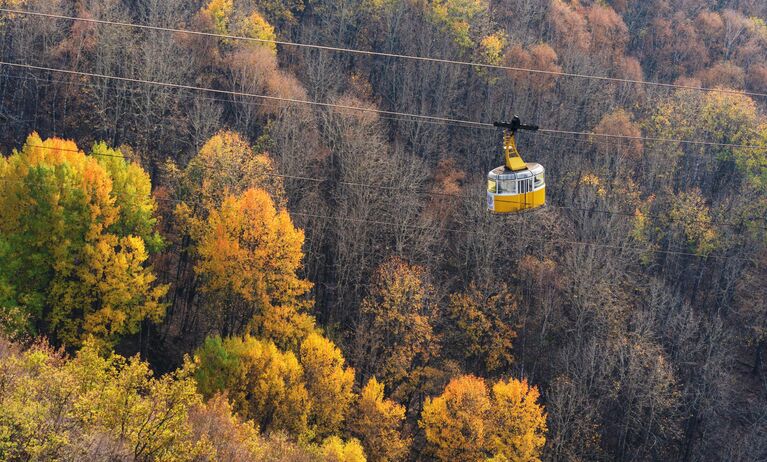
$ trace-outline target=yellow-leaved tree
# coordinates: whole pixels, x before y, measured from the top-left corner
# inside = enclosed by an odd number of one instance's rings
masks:
[[[333,436],[326,439],[320,448],[320,452],[324,460],[336,462],[366,462],[365,454],[362,447],[358,441],[354,439],[345,442],[337,436]]]
[[[545,443],[545,434],[547,430],[546,416],[542,406],[538,403],[539,393],[536,387],[529,386],[526,380],[511,379],[507,381],[500,381],[492,386],[492,412],[490,416],[490,430],[488,445],[493,454],[502,456],[511,461],[530,462],[540,460],[540,455]]]
[[[489,13],[490,3],[485,0],[436,0],[429,3],[429,19],[450,35],[456,45],[463,49],[469,49],[475,46],[481,34],[481,25],[484,25],[482,19]]]
[[[404,460],[409,448],[410,443],[409,439],[403,438],[400,431],[405,417],[405,407],[398,404],[384,397],[384,385],[372,377],[362,390],[355,408],[350,417],[349,428],[352,434],[361,440],[371,462],[392,462]]]
[[[250,2],[229,0],[210,0],[204,8],[200,11],[200,15],[208,21],[216,33],[224,35],[235,35],[248,37],[259,40],[242,42],[226,38],[222,39],[221,43],[225,45],[252,46],[263,46],[276,53],[276,38],[275,29],[260,12],[253,8]],[[282,2],[274,2],[278,4]]]
[[[710,254],[718,245],[717,233],[713,225],[709,207],[699,189],[695,188],[688,192],[683,192],[673,197],[671,208],[668,215],[670,235],[676,231],[683,237],[691,251],[702,254]]]
[[[377,270],[373,278],[369,295],[362,301],[360,309],[362,320],[356,333],[356,350],[355,365],[362,370],[363,378],[377,376],[398,395],[404,395],[418,377],[418,372],[425,367],[438,350],[438,342],[432,326],[436,316],[434,303],[430,298],[433,287],[427,282],[424,268],[410,265],[396,257],[383,263]]]
[[[345,366],[345,361],[341,352],[331,341],[316,333],[312,333],[301,343],[299,357],[304,370],[305,384],[312,402],[310,421],[314,434],[318,437],[333,435],[338,433],[348,413],[354,397],[352,389],[354,384],[354,370]]]
[[[296,351],[302,340],[315,329],[313,318],[304,312],[311,307],[311,301],[305,296],[311,287],[310,283],[298,277],[297,273],[301,268],[303,232],[294,227],[286,210],[283,185],[268,154],[257,154],[240,135],[229,131],[222,131],[211,138],[182,171],[172,163],[165,165],[172,198],[180,202],[169,219],[176,233],[179,258],[177,272],[179,276],[174,288],[176,302],[190,304],[199,299],[198,309],[202,310],[200,330],[217,331],[225,336],[250,331],[259,337],[271,339],[281,348]],[[200,289],[202,297],[195,298],[197,291],[187,290],[189,286]]]
[[[187,418],[189,409],[203,405],[192,375],[193,367],[189,362],[180,370],[155,378],[148,365],[137,357],[127,358],[112,354],[102,358],[99,346],[87,341],[74,358],[69,359],[46,345],[38,343],[25,352],[13,351],[0,359],[0,410],[0,460],[14,461],[29,460],[135,460],[191,461],[209,455],[212,449],[208,441],[195,439],[191,425]]]
[[[266,190],[278,206],[284,205],[284,188],[280,177],[276,176],[272,159],[266,153],[256,153],[244,138],[236,132],[224,130],[216,134],[209,139],[183,170],[170,160],[165,166],[166,174],[173,191],[173,198],[180,201],[193,212],[191,217],[204,221],[209,210],[220,206],[226,197],[240,194],[249,188],[257,188]]]
[[[478,373],[499,371],[507,369],[513,363],[512,344],[517,335],[515,329],[517,301],[505,287],[496,287],[492,290],[482,291],[475,284],[471,284],[466,292],[451,294],[446,312],[445,347],[455,358],[464,361],[464,369]]]
[[[354,399],[354,371],[346,366],[341,351],[330,341],[317,333],[311,333],[301,344],[297,356],[291,351],[280,351],[272,341],[257,339],[249,335],[229,338],[209,337],[195,355],[199,367],[196,373],[199,389],[204,396],[211,397],[219,393],[225,393],[233,402],[235,411],[259,424],[263,430],[282,430],[305,441],[319,442],[328,437],[339,435]]]
[[[538,403],[539,393],[535,387],[530,387],[527,382],[514,379],[500,381],[493,385],[491,395],[483,379],[468,375],[453,378],[439,397],[426,400],[419,423],[424,430],[428,449],[438,460],[447,461],[459,460],[470,461],[479,461],[491,458],[497,461],[539,461],[541,451],[545,443],[546,419],[543,407]]]
[[[111,345],[122,335],[137,332],[141,322],[147,319],[158,322],[164,314],[166,308],[160,300],[168,288],[156,284],[154,275],[146,263],[150,250],[158,250],[162,243],[155,231],[154,202],[151,198],[149,177],[139,166],[126,161],[119,152],[97,143],[91,156],[87,156],[72,142],[54,138],[43,141],[37,134],[31,134],[22,149],[5,158],[0,157],[0,310],[20,309],[28,320],[27,329],[33,332],[44,333],[69,346],[79,345],[88,336],[92,336],[103,345]]]
[[[211,295],[209,302],[211,314],[219,321],[223,335],[241,332],[249,325],[260,337],[272,339],[284,348],[295,345],[313,329],[313,321],[297,310],[307,308],[311,303],[303,297],[311,289],[311,283],[298,277],[297,272],[301,267],[304,233],[293,225],[287,210],[277,210],[269,194],[260,189],[249,189],[239,196],[228,196],[219,209],[212,209],[201,233],[197,249],[199,259],[194,269],[203,278],[203,290]],[[291,323],[291,329],[284,329],[284,321]]]
[[[247,335],[243,337],[230,337],[223,340],[219,337],[211,337],[194,353],[198,367],[196,374],[199,391],[207,398],[221,392],[226,392],[233,401],[234,409],[241,415],[256,422],[263,431],[282,430],[296,436],[304,436],[308,434],[308,417],[311,405],[310,399],[303,380],[303,369],[293,352],[281,352],[272,342],[259,340]]]
[[[474,376],[466,375],[451,380],[441,395],[433,399],[427,398],[423,408],[419,424],[424,431],[430,453],[442,461],[478,461],[484,458],[489,431],[488,424],[491,403],[485,381]]]

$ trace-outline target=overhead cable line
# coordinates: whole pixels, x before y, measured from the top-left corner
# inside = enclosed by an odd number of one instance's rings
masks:
[[[564,140],[578,143],[599,144],[605,146],[616,146],[621,147],[625,146],[621,139],[615,140],[608,139],[601,141],[592,138],[599,135],[584,132],[580,133],[588,136],[593,135],[589,138],[577,138],[570,136],[558,136],[548,133],[540,133],[540,130],[532,133],[534,135],[538,135],[553,139]],[[6,75],[5,78],[26,81],[60,83],[58,84],[72,85],[80,87],[101,89],[104,87],[96,84],[47,78],[41,78],[32,74],[22,76]],[[233,101],[229,99],[218,98],[209,96],[198,96],[194,99],[227,103],[260,106],[264,106],[268,103],[255,101]],[[378,118],[389,120],[407,122],[411,122],[412,120],[399,117],[393,117],[378,114]],[[146,92],[144,88],[139,87],[137,88],[124,88],[120,91],[132,92]],[[686,154],[692,157],[704,159],[711,159],[711,156],[705,155],[698,153]],[[457,126],[455,124],[441,122],[427,121],[421,122],[439,125],[448,125]],[[458,126],[465,127],[464,125],[457,125]]]
[[[89,83],[38,77],[33,74],[16,76],[12,75],[6,75],[2,77],[6,78],[25,81],[58,83],[65,85],[71,85],[85,88],[104,89],[104,86],[96,84]],[[225,103],[246,105],[251,106],[266,106],[267,102],[249,101],[237,101],[229,99],[219,98],[208,96],[196,96],[195,99]],[[465,127],[465,125],[461,125],[439,121],[423,120],[418,122],[439,125],[458,126]],[[379,119],[398,121],[409,122],[412,120],[408,119],[378,114]],[[119,90],[132,93],[146,93],[146,89],[141,87],[135,88],[128,88],[126,87]]]
[[[601,137],[613,139],[634,140],[669,143],[673,143],[712,146],[736,148],[753,149],[767,150],[767,145],[763,146],[755,145],[746,145],[731,143],[724,143],[708,141],[687,140],[681,139],[666,138],[639,136],[621,135],[598,133],[557,130],[539,128],[538,131],[544,133],[552,133],[570,135],[576,135],[592,137]]]
[[[225,90],[189,85],[134,78],[116,76],[26,64],[0,61],[0,66],[5,66],[82,76],[149,85],[233,96],[256,98],[293,104],[299,104],[379,114],[386,116],[400,117],[402,121],[443,123],[471,128],[498,130],[493,124],[469,120],[384,110],[367,107],[346,105],[297,99],[229,90]],[[538,129],[539,132],[617,139],[640,140],[658,142],[725,147],[746,149],[767,150],[767,146],[738,144],[691,140],[606,134],[598,133],[570,131],[551,129]]]
[[[474,201],[484,201],[484,196],[479,195],[451,193],[413,188],[344,181],[336,181],[338,185],[417,194],[424,196],[450,197]],[[574,211],[631,217],[636,217],[636,212],[621,211],[581,207],[557,204],[547,204],[545,207]],[[290,180],[305,181],[320,184],[335,181],[329,178],[312,177],[282,173],[261,172],[259,175]],[[54,146],[32,145],[24,145],[30,148],[54,150],[66,152],[82,153],[87,156],[99,157],[116,158],[129,161],[124,155],[120,155],[100,153],[88,153],[78,149],[70,149]],[[692,222],[716,226],[742,227],[746,222],[738,223],[700,220],[692,220]],[[645,214],[644,217],[659,219],[666,218],[656,214]],[[767,226],[759,226],[759,228],[767,230]],[[170,199],[162,199],[167,201]]]
[[[228,90],[224,90],[198,86],[149,80],[78,71],[25,64],[0,61],[0,65],[44,71],[98,78],[134,83],[159,86],[169,88],[173,88],[233,96],[248,97],[293,104],[300,104],[334,108],[409,118],[421,121],[443,122],[467,126],[494,129],[493,125],[489,123],[443,117],[389,111],[366,107],[337,104],[258,94]]]
[[[167,27],[80,17],[56,14],[4,8],[0,8],[0,12],[65,20],[77,21],[96,24],[136,28],[157,31],[244,41],[329,51],[381,57],[403,59],[423,62],[449,64],[471,67],[521,72],[559,77],[577,78],[618,83],[709,92],[717,92],[758,97],[767,97],[767,93],[754,92],[658,82],[557,71],[473,62],[450,59],[363,50],[351,48],[338,47],[250,37]]]

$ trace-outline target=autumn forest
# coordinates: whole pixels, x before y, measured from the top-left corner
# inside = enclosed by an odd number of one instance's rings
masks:
[[[754,461],[767,459],[767,3],[751,0],[0,0],[0,461],[266,461],[271,462],[564,461]],[[519,214],[496,215],[486,212],[487,172],[502,163],[501,132],[490,124],[517,115],[542,130],[520,134],[519,147],[526,160],[545,165],[547,207]]]

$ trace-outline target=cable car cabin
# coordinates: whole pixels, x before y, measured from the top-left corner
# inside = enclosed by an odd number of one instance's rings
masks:
[[[494,122],[495,126],[504,128],[504,147],[505,165],[496,168],[488,173],[487,202],[488,211],[501,214],[516,213],[538,208],[545,205],[545,182],[543,166],[537,163],[527,163],[523,161],[517,150],[515,136],[517,130],[538,130],[537,126],[521,124],[518,117],[514,116],[510,123],[500,122]]]
[[[526,169],[515,172],[502,165],[488,173],[487,205],[490,212],[499,213],[514,213],[536,208],[545,205],[545,191],[544,168],[538,163],[526,163]]]

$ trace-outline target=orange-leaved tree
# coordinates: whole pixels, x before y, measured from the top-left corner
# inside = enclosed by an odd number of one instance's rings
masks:
[[[259,336],[272,339],[282,348],[297,349],[303,339],[314,330],[314,319],[302,312],[312,305],[304,296],[312,286],[295,274],[301,267],[303,233],[294,227],[284,207],[284,192],[281,179],[276,176],[272,160],[265,154],[257,154],[241,136],[234,132],[222,131],[210,139],[182,171],[173,162],[165,165],[171,197],[180,202],[167,220],[171,225],[170,234],[176,236],[178,261],[174,273],[179,275],[174,286],[174,301],[186,319],[199,319],[198,329],[230,335],[250,330]]]
[[[278,211],[268,193],[259,189],[249,189],[241,195],[226,197],[220,208],[211,210],[207,222],[201,232],[197,249],[199,257],[195,270],[203,279],[203,290],[211,295],[209,303],[225,335],[241,331],[256,319],[262,323],[252,327],[264,336],[270,337],[282,347],[293,346],[309,333],[300,328],[313,328],[311,321],[297,312],[289,318],[295,320],[296,331],[286,332],[278,326],[267,325],[267,321],[274,318],[272,312],[281,308],[296,309],[309,307],[309,302],[303,297],[311,289],[311,283],[300,278],[297,273],[301,266],[304,235],[302,231],[294,227],[287,211],[283,209]]]

